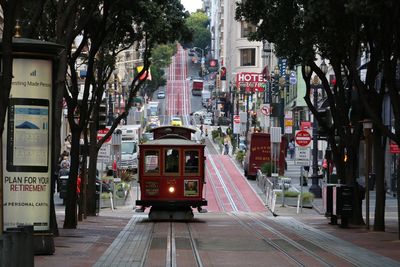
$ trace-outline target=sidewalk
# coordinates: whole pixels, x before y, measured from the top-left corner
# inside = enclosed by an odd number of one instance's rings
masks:
[[[51,267],[55,266],[60,267],[66,266],[70,267],[93,266],[96,262],[112,243],[118,235],[128,223],[134,214],[132,198],[128,198],[128,202],[123,206],[119,206],[113,211],[109,208],[101,209],[99,216],[94,216],[88,217],[84,220],[78,223],[77,229],[63,229],[64,215],[65,206],[60,203],[56,203],[56,211],[60,237],[54,237],[55,249],[55,255],[35,256],[34,261],[36,267]]]

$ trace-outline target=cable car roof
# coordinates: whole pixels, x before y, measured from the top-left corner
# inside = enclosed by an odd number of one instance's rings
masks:
[[[194,145],[198,145],[205,146],[192,140],[183,139],[167,138],[160,138],[162,139],[157,139],[149,141],[141,145],[178,145],[176,146],[184,145],[188,145],[192,146]]]
[[[168,136],[172,136],[168,138],[175,138],[177,137],[175,136],[180,136],[189,139],[191,138],[191,134],[196,132],[196,130],[192,128],[179,126],[161,126],[148,130],[153,133],[154,139],[165,138]]]

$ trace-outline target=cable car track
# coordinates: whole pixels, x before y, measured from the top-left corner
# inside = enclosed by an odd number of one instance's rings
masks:
[[[297,236],[298,240],[292,236],[288,236],[281,232],[281,230],[277,230],[277,227],[273,227],[262,221],[254,215],[246,213],[245,215],[232,213],[229,214],[240,224],[250,232],[279,251],[289,259],[299,266],[310,266],[309,262],[305,263],[304,261],[309,260],[307,261],[313,260],[314,264],[321,264],[321,266],[337,266],[337,264],[332,264],[332,259],[334,256],[337,263],[337,260],[343,261],[340,265],[348,264],[354,266],[355,263],[340,255],[336,254],[317,244],[313,244],[319,248],[318,253],[313,251],[300,243],[302,241],[306,242],[309,241],[300,236]],[[277,238],[275,240],[282,240],[303,253],[302,258],[300,258],[298,254],[293,253],[291,249],[282,247],[281,242],[272,241],[276,238],[267,237],[265,233],[261,233],[265,230]],[[321,254],[326,254],[323,256],[319,255]],[[246,219],[243,218],[244,215]]]
[[[152,233],[149,237],[147,249],[144,254],[140,265],[141,267],[158,265],[157,266],[164,265],[160,260],[154,259],[152,255],[161,255],[165,251],[165,267],[190,266],[204,267],[203,265],[198,248],[197,248],[192,229],[189,222],[175,222],[171,221],[169,222],[152,222]],[[162,248],[153,244],[160,240],[166,240],[166,241]],[[167,225],[167,231],[158,232],[159,229],[164,230]],[[182,243],[189,244],[191,246],[182,246]]]

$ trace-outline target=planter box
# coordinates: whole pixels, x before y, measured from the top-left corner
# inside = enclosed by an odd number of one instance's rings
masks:
[[[290,206],[292,206],[297,207],[297,203],[298,199],[297,197],[285,197],[285,205]],[[303,207],[308,208],[312,208],[312,202],[308,201],[303,201]],[[281,206],[282,202],[282,197],[280,196],[278,196],[276,200],[276,204],[278,205],[279,203]]]
[[[126,199],[128,198],[124,198],[114,197],[114,207],[119,206],[124,206],[126,203]],[[111,208],[111,202],[109,198],[101,198],[100,200],[101,208]],[[124,192],[125,196],[128,196],[129,192],[129,190]]]

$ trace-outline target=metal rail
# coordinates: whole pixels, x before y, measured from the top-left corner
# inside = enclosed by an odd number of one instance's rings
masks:
[[[323,258],[309,249],[293,240],[260,220],[249,214],[245,214],[253,222],[244,222],[242,218],[241,219],[237,214],[229,214],[234,217],[234,219],[249,231],[258,237],[262,238],[263,241],[270,245],[283,254],[292,261],[299,266],[308,266],[297,259],[295,255],[291,255],[287,250],[281,247],[278,243],[273,241],[270,239],[266,239],[264,234],[263,234],[254,227],[254,223],[259,226],[265,229],[274,234],[294,247],[305,253],[306,253],[319,262],[324,266],[334,266],[327,261]]]

